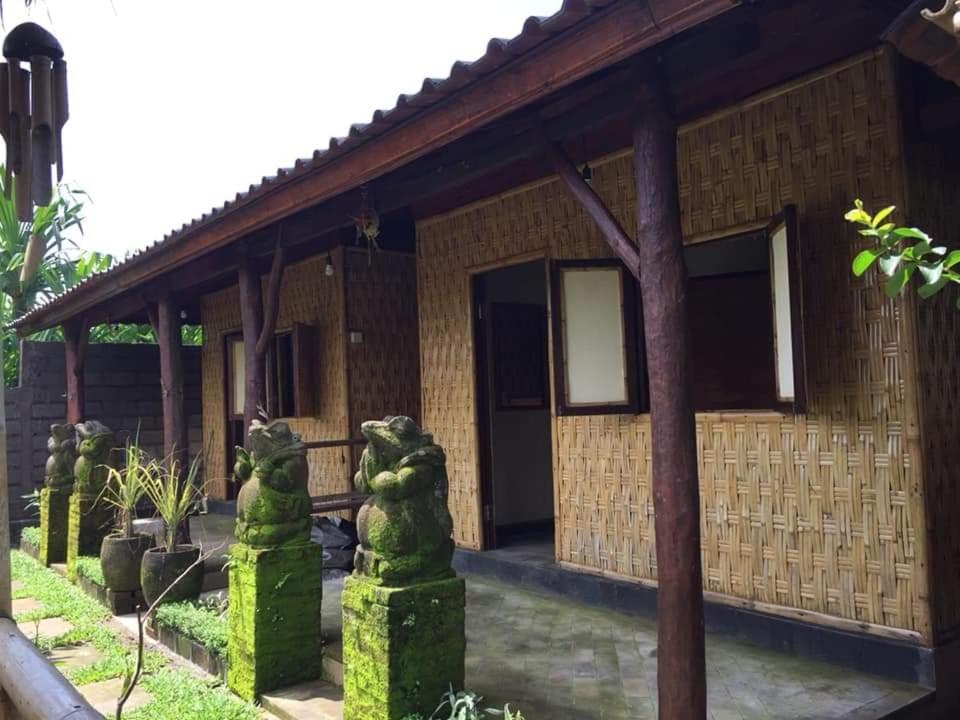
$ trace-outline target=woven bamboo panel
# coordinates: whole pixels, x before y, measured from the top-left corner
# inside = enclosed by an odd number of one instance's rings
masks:
[[[313,325],[317,344],[314,355],[317,360],[315,394],[316,417],[290,419],[291,427],[306,439],[342,439],[347,437],[347,421],[346,372],[344,359],[345,341],[343,323],[343,272],[327,277],[324,272],[325,257],[315,257],[286,268],[282,283],[277,328],[280,332],[298,322]],[[200,305],[204,330],[203,363],[203,423],[211,478],[210,495],[224,498],[229,467],[223,449],[225,445],[223,363],[224,335],[240,331],[239,290],[234,286],[203,297]],[[311,495],[349,491],[352,486],[348,453],[335,449],[309,452]],[[343,268],[339,250],[334,259],[335,268]]]
[[[798,205],[804,247],[804,286],[809,382],[809,415],[697,415],[705,588],[723,594],[926,633],[929,624],[924,565],[924,519],[919,470],[909,450],[918,444],[918,430],[907,412],[904,384],[905,341],[899,303],[887,300],[872,280],[851,281],[848,263],[858,248],[841,216],[854,196],[874,205],[902,198],[903,182],[895,92],[888,58],[872,55],[805,84],[800,83],[682,130],[679,141],[679,183],[684,233],[689,236],[767,219],[790,203]],[[471,269],[543,249],[552,257],[590,257],[610,254],[596,230],[558,182],[546,182],[418,224],[423,419],[448,451],[452,506],[458,543],[474,548],[481,544],[469,280]],[[558,559],[596,570],[649,580],[656,579],[649,422],[646,416],[588,416],[554,418],[554,473]],[[633,184],[629,155],[596,166],[593,185],[624,226],[633,229]]]
[[[347,332],[361,332],[362,342],[347,344],[349,411],[352,435],[359,438],[359,426],[365,420],[380,419],[388,415],[406,415],[420,421],[419,344],[416,292],[416,256],[384,252],[370,254],[362,250],[349,250],[345,253],[346,282]],[[358,462],[362,448],[355,448],[353,461]]]
[[[957,513],[960,508],[960,485],[955,474],[960,464],[960,351],[956,343],[960,332],[960,312],[953,305],[957,294],[949,288],[932,300],[918,303],[918,359],[920,402],[923,426],[924,479],[928,500],[931,543],[930,554],[935,636],[945,639],[960,630],[960,525],[957,521]],[[960,193],[960,151],[954,142],[945,138],[940,144],[920,141],[909,146],[909,172],[910,222],[922,228],[944,244],[956,247],[960,222],[956,201]]]

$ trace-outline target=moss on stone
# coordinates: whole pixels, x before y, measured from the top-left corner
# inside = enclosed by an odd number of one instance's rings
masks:
[[[251,700],[264,692],[321,677],[321,637],[320,630],[323,552],[320,545],[312,543],[269,549],[257,549],[241,543],[231,546],[229,571],[228,658],[229,666],[227,680],[229,687],[241,697]]]
[[[66,555],[68,580],[76,580],[76,558],[82,555],[99,556],[102,540],[111,530],[111,515],[109,507],[103,502],[98,502],[98,496],[75,492],[69,497],[69,513]]]
[[[69,501],[72,491],[72,487],[60,488],[45,487],[40,492],[40,538],[38,559],[40,563],[46,566],[56,563],[65,562],[67,555],[67,542],[69,511]]]
[[[397,720],[419,713],[426,717],[433,711],[439,699],[448,688],[462,689],[464,682],[465,634],[465,584],[461,578],[452,578],[397,588],[380,585],[368,578],[355,576],[345,579],[343,596],[344,720]]]

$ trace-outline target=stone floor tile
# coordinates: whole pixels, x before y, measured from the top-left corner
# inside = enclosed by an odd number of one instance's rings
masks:
[[[12,611],[14,616],[29,613],[42,608],[42,603],[31,597],[15,599],[12,602]]]
[[[55,648],[48,657],[51,662],[62,672],[66,670],[91,664],[101,658],[101,653],[93,646],[89,644],[82,644]]]
[[[123,690],[123,681],[121,677],[80,686],[77,688],[85,699],[99,712],[108,717],[113,717],[115,713],[117,702]],[[150,695],[139,685],[134,690],[124,705],[124,713],[146,704],[150,699]]]
[[[38,622],[30,621],[25,621],[17,625],[25,636],[33,642],[38,638],[42,640],[55,638],[68,632],[73,629],[73,625],[61,618],[56,617],[43,619]]]

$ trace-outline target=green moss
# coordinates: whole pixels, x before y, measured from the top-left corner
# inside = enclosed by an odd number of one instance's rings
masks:
[[[65,562],[67,554],[67,540],[69,517],[69,499],[72,493],[72,487],[61,490],[45,487],[40,491],[40,518],[39,541],[38,545],[39,553],[38,560],[44,565]]]
[[[98,496],[74,492],[69,499],[69,517],[67,539],[67,576],[71,581],[76,579],[76,559],[83,555],[98,556],[103,537],[111,531],[110,508],[103,502],[97,502]]]
[[[77,577],[83,577],[96,585],[102,587],[106,587],[105,580],[102,571],[102,566],[99,557],[87,556],[79,556],[75,562],[75,569]]]
[[[435,708],[438,700],[449,687],[462,688],[464,680],[465,635],[464,624],[465,587],[463,579],[455,578],[417,584],[402,588],[385,587],[363,577],[346,578],[343,596],[344,720],[396,720],[419,713],[428,716]]]
[[[230,608],[228,616],[228,685],[241,697],[252,700],[261,693],[319,677],[321,672],[321,646],[320,625],[322,582],[322,546],[313,543],[269,549],[254,549],[241,543],[231,547],[229,577]]]
[[[29,544],[35,547],[39,547],[40,544],[41,532],[40,528],[35,526],[29,526],[31,527],[26,527],[21,530],[20,542]]]
[[[158,624],[171,627],[220,656],[225,656],[227,648],[227,618],[214,609],[189,602],[162,604],[156,611],[156,620]]]

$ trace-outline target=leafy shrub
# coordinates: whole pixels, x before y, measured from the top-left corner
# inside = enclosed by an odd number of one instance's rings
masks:
[[[105,580],[102,571],[102,566],[99,558],[91,556],[79,556],[76,560],[76,572],[79,577],[83,577],[94,584],[102,587],[106,587]]]
[[[23,528],[21,532],[21,543],[25,542],[38,548],[40,544],[40,528],[35,526]]]
[[[218,655],[225,656],[227,645],[227,623],[224,615],[208,605],[189,602],[163,604],[158,607],[156,613],[156,622],[174,629]]]

